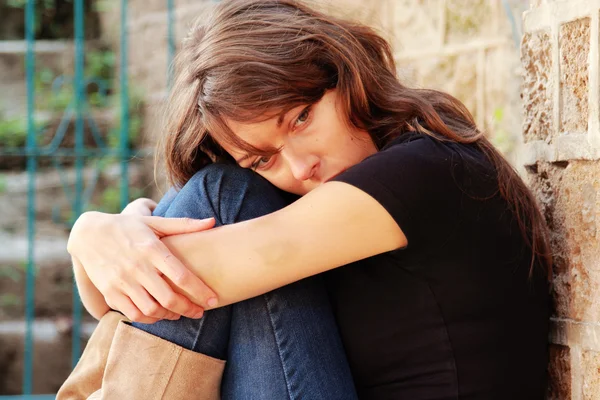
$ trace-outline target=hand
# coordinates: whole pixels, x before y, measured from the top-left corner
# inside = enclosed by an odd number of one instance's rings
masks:
[[[157,203],[150,199],[146,198],[139,198],[134,200],[127,205],[120,214],[140,215],[147,216],[151,216],[153,212],[157,205]]]
[[[159,239],[164,236],[202,231],[214,227],[214,219],[198,220],[183,218],[168,218],[123,214],[114,215],[95,212],[83,213],[74,225],[69,238],[67,249],[73,258],[80,262],[93,285],[100,291],[109,307],[120,311],[133,321],[147,322],[151,319],[177,318],[180,314],[192,318],[199,318],[203,315],[204,307],[216,305],[216,294],[178,260]],[[191,302],[189,298],[194,299],[196,304]]]

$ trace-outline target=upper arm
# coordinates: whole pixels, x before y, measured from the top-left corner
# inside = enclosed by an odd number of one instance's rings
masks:
[[[298,273],[297,279],[315,274],[362,259],[406,246],[407,242],[405,235],[394,219],[380,203],[368,194],[356,187],[342,182],[329,182],[319,187],[284,209],[264,217],[265,226],[273,227],[272,231],[277,232],[277,241],[280,245],[284,259],[292,259],[295,265],[289,267]]]

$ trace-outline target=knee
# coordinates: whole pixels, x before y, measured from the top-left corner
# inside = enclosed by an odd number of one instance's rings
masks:
[[[277,210],[288,204],[281,192],[258,174],[253,171],[238,166],[219,163],[215,163],[204,167],[191,178],[177,194],[166,213],[166,217],[183,217],[202,218],[215,217],[217,225],[228,224],[261,216]]]

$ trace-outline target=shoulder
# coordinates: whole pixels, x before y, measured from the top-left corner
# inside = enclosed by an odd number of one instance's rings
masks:
[[[380,202],[402,229],[409,243],[418,244],[428,244],[438,236],[444,236],[457,222],[465,203],[465,197],[485,198],[496,192],[497,185],[494,170],[484,154],[475,146],[445,141],[421,134],[407,134],[389,142],[384,148],[334,179],[356,186]]]
[[[390,184],[414,185],[420,186],[445,183],[461,185],[463,180],[479,181],[492,179],[495,175],[494,168],[485,155],[475,145],[463,144],[444,140],[422,134],[408,132],[403,134],[387,143],[381,150],[347,171],[346,176],[352,175],[356,179],[370,179],[383,180]]]

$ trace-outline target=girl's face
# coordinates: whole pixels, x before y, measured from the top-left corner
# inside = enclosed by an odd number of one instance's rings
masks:
[[[220,144],[242,167],[253,169],[277,187],[288,192],[303,195],[371,155],[377,152],[376,147],[367,132],[350,126],[345,120],[336,90],[330,90],[315,104],[296,107],[282,116],[277,116],[261,122],[253,123],[241,123],[230,120],[226,121],[231,130],[242,140],[262,150],[269,150],[269,156],[250,154],[226,144]]]

